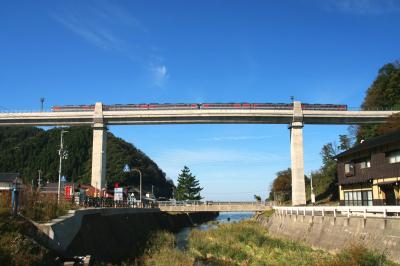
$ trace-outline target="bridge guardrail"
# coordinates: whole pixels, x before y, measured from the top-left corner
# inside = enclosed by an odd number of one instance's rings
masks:
[[[302,207],[282,206],[273,206],[272,208],[277,211],[278,215],[301,215],[305,216],[307,215],[318,216],[333,215],[335,218],[339,215],[348,217],[352,216],[356,216],[358,217],[363,216],[364,218],[369,217],[377,217],[399,216],[400,214],[400,206],[306,206]]]

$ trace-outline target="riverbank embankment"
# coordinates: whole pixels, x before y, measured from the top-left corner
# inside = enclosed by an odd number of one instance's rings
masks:
[[[345,217],[297,215],[282,215],[275,213],[269,217],[261,215],[257,217],[257,221],[266,228],[271,236],[278,237],[302,242],[316,248],[325,250],[336,253],[351,246],[360,245],[372,250],[385,254],[388,258],[398,263],[400,262],[400,219],[388,217],[387,218],[369,217],[365,219],[362,217]]]
[[[157,209],[102,208],[104,209],[87,209],[74,211],[63,217],[56,219],[49,223],[41,224],[37,224],[38,228],[48,236],[47,241],[47,246],[64,256],[69,257],[83,255],[90,255],[97,261],[117,262],[124,258],[139,256],[143,251],[145,245],[153,231],[159,230],[176,231],[181,228],[193,225],[193,223],[201,223],[215,218],[218,214],[214,212],[204,213],[170,213],[162,212]]]
[[[325,251],[313,248],[295,241],[282,239],[270,236],[267,229],[254,219],[245,221],[221,224],[215,227],[210,227],[209,230],[192,230],[189,237],[188,248],[184,250],[177,250],[174,246],[173,235],[165,233],[154,237],[153,245],[150,244],[146,249],[146,254],[138,260],[138,265],[151,266],[163,266],[214,265],[268,265],[325,266],[337,266],[341,265],[354,266],[379,265],[384,266],[394,266],[394,264],[386,259],[382,254],[372,252],[361,246],[354,246],[335,255]],[[137,264],[127,263],[129,265],[135,265]]]

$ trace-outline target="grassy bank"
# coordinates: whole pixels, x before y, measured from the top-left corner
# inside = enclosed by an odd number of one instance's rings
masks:
[[[12,218],[10,215],[10,211],[8,208],[0,209],[0,265],[54,265],[54,254],[53,254],[30,238],[25,235],[26,231],[29,230],[25,220],[19,217]]]
[[[165,232],[157,233],[148,244],[147,253],[133,264],[140,265],[194,265],[194,262],[204,262],[201,265],[311,265],[320,266],[325,265],[330,266],[349,265],[369,266],[376,265],[396,265],[386,259],[384,255],[372,252],[360,246],[353,246],[336,255],[320,250],[316,250],[293,241],[283,240],[270,237],[267,231],[257,223],[253,221],[247,221],[239,223],[220,225],[217,229],[206,231],[194,230],[191,234],[189,240],[189,247],[187,251],[179,251],[174,248],[175,244],[173,235]]]
[[[274,238],[269,236],[267,231],[257,223],[253,221],[246,221],[241,223],[221,225],[218,229],[207,231],[193,231],[190,238],[190,253],[200,260],[213,261],[215,265],[393,265],[381,254],[377,254],[369,251],[361,247],[355,246],[348,249],[337,255],[333,255],[327,252],[320,250],[316,250],[296,242]]]

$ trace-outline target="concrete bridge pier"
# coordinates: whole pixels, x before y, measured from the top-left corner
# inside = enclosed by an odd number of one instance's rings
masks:
[[[107,135],[107,129],[103,119],[103,109],[102,103],[96,103],[94,113],[93,135],[92,158],[92,170],[91,185],[100,191],[101,189],[105,187],[106,165],[106,157]]]
[[[293,121],[289,127],[290,131],[291,155],[291,162],[292,184],[292,205],[305,205],[306,203],[305,185],[304,170],[304,163],[303,140],[303,115],[300,102],[296,101],[295,100],[294,105]]]

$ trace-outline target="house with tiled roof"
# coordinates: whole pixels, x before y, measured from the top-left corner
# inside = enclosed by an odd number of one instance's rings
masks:
[[[336,156],[338,163],[338,177],[340,200],[340,204],[349,206],[356,205],[366,206],[377,205],[400,205],[400,130],[365,141],[342,153]]]

